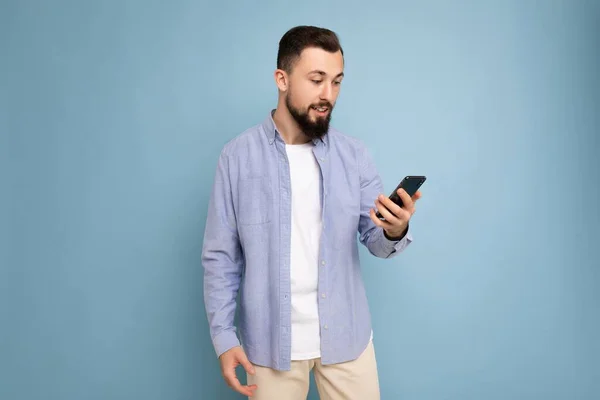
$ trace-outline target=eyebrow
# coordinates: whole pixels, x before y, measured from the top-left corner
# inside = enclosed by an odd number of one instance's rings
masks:
[[[327,75],[324,71],[320,70],[314,70],[309,72],[309,75],[315,73],[317,73],[324,76]],[[337,77],[334,78],[339,78],[344,76],[344,72],[342,72],[335,76]]]

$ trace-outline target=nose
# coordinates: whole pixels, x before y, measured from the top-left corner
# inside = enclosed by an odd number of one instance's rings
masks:
[[[333,94],[333,90],[332,85],[331,83],[327,83],[323,85],[320,95],[321,100],[323,100],[327,101],[331,103],[333,102],[332,96]]]

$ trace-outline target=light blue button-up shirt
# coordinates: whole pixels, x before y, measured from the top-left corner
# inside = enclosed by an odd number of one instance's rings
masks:
[[[204,271],[204,297],[212,341],[218,356],[241,343],[251,363],[279,370],[289,370],[291,366],[291,293],[290,273],[291,189],[289,167],[284,143],[275,126],[271,113],[263,123],[249,129],[225,145],[219,157],[214,184],[209,202],[202,256]],[[365,145],[360,141],[332,129],[321,139],[315,139],[313,151],[321,171],[322,232],[319,253],[318,292],[318,307],[321,330],[321,363],[332,364],[356,359],[367,346],[371,335],[371,319],[360,268],[358,242],[366,246],[371,254],[383,258],[390,258],[401,252],[412,240],[410,231],[399,241],[389,240],[370,218],[369,213],[377,196],[383,192],[381,180]],[[234,321],[239,290],[239,339]]]

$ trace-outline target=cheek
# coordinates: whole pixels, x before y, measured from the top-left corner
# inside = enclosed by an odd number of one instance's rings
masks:
[[[289,102],[293,107],[294,109],[302,111],[305,110],[306,107],[304,105],[297,96],[290,96],[289,98]]]
[[[304,98],[306,97],[295,96],[297,97],[292,97],[292,103],[294,107],[303,111],[305,111],[309,109],[312,103],[309,99]]]
[[[293,103],[304,109],[308,108],[313,104],[319,103],[320,93],[318,87],[311,82],[302,82],[302,83],[294,85],[294,90],[290,92],[292,92],[292,99]]]

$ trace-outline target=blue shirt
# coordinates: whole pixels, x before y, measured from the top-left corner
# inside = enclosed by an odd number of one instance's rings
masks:
[[[208,210],[202,256],[204,271],[204,297],[212,342],[218,356],[235,346],[242,345],[251,363],[279,370],[289,370],[291,366],[291,284],[290,280],[291,186],[289,168],[284,142],[277,130],[271,114],[262,123],[247,130],[226,144],[220,154]],[[370,218],[369,213],[377,196],[383,192],[382,183],[365,145],[360,141],[331,128],[322,139],[315,139],[313,151],[321,171],[321,200],[323,225],[320,244],[318,268],[318,307],[321,330],[321,362],[326,365],[356,359],[367,346],[371,335],[371,318],[360,268],[358,242],[362,243],[375,257],[388,258],[395,256],[412,241],[410,229],[400,241],[389,240]],[[238,330],[234,324],[235,311],[239,312]],[[239,290],[239,310],[235,309]]]

